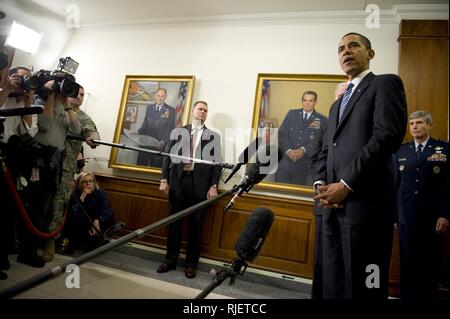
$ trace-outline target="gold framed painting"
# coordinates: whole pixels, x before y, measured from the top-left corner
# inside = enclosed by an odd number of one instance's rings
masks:
[[[312,188],[314,168],[311,163],[321,147],[321,139],[325,128],[329,110],[333,102],[338,98],[336,94],[347,79],[345,75],[313,74],[278,74],[260,73],[257,78],[254,109],[252,124],[253,140],[256,134],[261,134],[261,127],[266,127],[266,131],[270,132],[270,142],[278,144],[283,154],[283,158],[279,163],[276,172],[268,175],[257,186],[261,188],[302,193],[310,195],[314,193]]]
[[[141,75],[126,75],[122,95],[113,142],[124,145],[145,150],[164,151],[170,137],[170,133],[173,129],[187,124],[190,112],[195,78],[194,76],[163,76]],[[110,156],[109,167],[142,172],[159,173],[162,165],[162,156],[149,152],[142,152],[126,148],[119,148],[113,147]]]

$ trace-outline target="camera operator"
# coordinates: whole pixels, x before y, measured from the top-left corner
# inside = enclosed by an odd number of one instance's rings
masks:
[[[5,183],[3,170],[0,170],[0,210],[2,213],[0,227],[0,269],[5,270],[9,269],[10,265],[8,258],[8,254],[14,249],[16,238],[17,209],[11,200],[8,189]],[[35,91],[27,86],[27,80],[32,76],[32,72],[28,68],[22,67],[14,67],[9,70],[9,74],[6,85],[0,89],[0,109],[17,108],[28,107],[32,106]],[[0,134],[0,155],[6,158],[6,143],[11,136],[29,134],[32,138],[37,132],[37,115],[27,115],[23,116],[9,116],[4,118],[3,127],[3,134]]]
[[[52,230],[56,229],[63,219],[64,207],[68,204],[77,171],[77,160],[78,156],[82,151],[82,142],[78,140],[72,140],[66,139],[65,145],[66,147],[66,154],[63,165],[63,170],[61,183],[54,200],[53,215],[53,219],[48,230]],[[66,97],[66,104],[72,108],[81,125],[81,134],[79,135],[91,148],[95,148],[97,145],[92,141],[96,139],[100,139],[100,137],[95,124],[89,116],[84,111],[80,110],[80,107],[83,102],[85,93],[84,89],[81,85],[79,88],[78,97]],[[45,247],[48,248],[44,251],[43,260],[46,262],[51,261],[54,256],[54,243],[50,243]]]
[[[21,67],[10,68],[7,83],[0,91],[0,109],[27,107],[32,106],[35,92],[34,90],[27,87],[24,79],[31,77],[33,72],[27,68]],[[7,117],[4,122],[4,130],[3,137],[0,137],[0,142],[6,143],[11,135],[22,135],[27,133],[31,136],[34,136],[38,130],[37,125],[37,115],[26,115],[24,116],[15,116]]]
[[[80,124],[71,106],[67,105],[67,99],[58,88],[60,80],[54,78],[48,79],[44,78],[44,83],[43,88],[38,91],[39,96],[36,100],[35,105],[44,107],[43,111],[38,117],[38,131],[35,137],[36,141],[47,151],[46,155],[42,156],[42,160],[36,162],[36,167],[32,171],[32,182],[29,183],[27,189],[29,196],[29,209],[32,210],[33,220],[36,227],[45,232],[49,232],[49,225],[53,217],[55,195],[60,184],[62,171],[62,166],[65,155],[65,147],[66,135],[79,135],[81,131]],[[42,267],[45,265],[43,259],[36,254],[38,241],[34,237],[34,241],[26,247],[19,247],[19,252],[18,261],[36,267]],[[47,239],[45,242],[45,248],[44,252],[49,249],[49,245],[54,247],[54,240]]]

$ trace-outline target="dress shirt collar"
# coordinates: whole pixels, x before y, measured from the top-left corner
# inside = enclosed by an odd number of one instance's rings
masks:
[[[193,120],[191,124],[191,130],[195,130],[200,131],[204,129],[204,123],[201,123],[203,122],[197,120]]]
[[[354,84],[354,87],[352,89],[352,93],[359,84],[363,79],[365,76],[371,72],[370,69],[367,69],[359,74],[354,78],[350,81],[350,82]]]
[[[423,144],[422,145],[424,150],[430,138],[429,135],[426,140],[419,144]],[[417,150],[419,143],[418,142],[414,140],[415,148]]]
[[[306,113],[307,114],[308,114],[307,118],[308,120],[311,116],[313,112],[313,110],[309,112],[306,112],[304,109],[303,112],[303,119]]]

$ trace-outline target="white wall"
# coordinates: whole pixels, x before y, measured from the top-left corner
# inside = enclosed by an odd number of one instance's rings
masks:
[[[105,29],[83,29],[76,32],[63,54],[73,57],[80,63],[77,73],[77,81],[83,84],[89,93],[88,99],[85,104],[85,109],[97,124],[102,140],[112,141],[117,118],[125,75],[196,75],[195,90],[193,100],[201,99],[209,102],[208,126],[217,128],[222,132],[229,127],[251,127],[257,76],[258,73],[313,73],[342,74],[337,59],[337,43],[342,35],[350,31],[360,32],[367,35],[372,41],[377,55],[372,64],[372,70],[376,73],[397,73],[398,45],[397,47],[398,24],[385,24],[379,29],[367,29],[363,25],[327,24],[296,25],[288,24],[262,24],[233,26],[193,25],[136,27]],[[89,151],[87,156],[94,156],[98,159],[109,159],[110,147],[100,147],[93,151]]]
[[[37,51],[34,55],[16,49],[12,66],[34,66],[35,70],[42,69],[54,69],[58,63],[58,58],[61,52],[70,38],[73,30],[66,27],[64,19],[30,3],[25,3],[24,1],[12,0],[1,0],[1,5],[0,9],[6,13],[6,18],[0,22],[0,32],[7,35],[12,24],[13,20],[30,28],[39,33],[43,33],[42,41]]]

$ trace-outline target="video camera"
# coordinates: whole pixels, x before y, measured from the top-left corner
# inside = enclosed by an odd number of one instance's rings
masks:
[[[49,94],[49,90],[43,86],[49,81],[54,80],[54,83],[50,91],[61,94],[63,97],[67,97],[76,98],[78,95],[80,86],[77,82],[76,84],[74,75],[77,69],[79,64],[70,57],[60,58],[58,66],[56,71],[40,70],[33,75],[38,78],[40,83],[39,87],[36,91],[38,95],[46,100]]]

